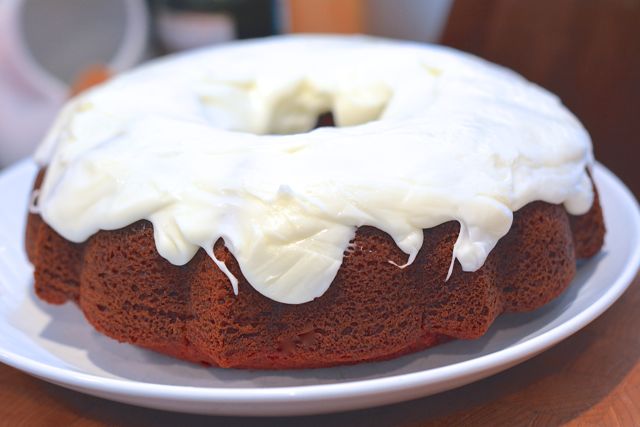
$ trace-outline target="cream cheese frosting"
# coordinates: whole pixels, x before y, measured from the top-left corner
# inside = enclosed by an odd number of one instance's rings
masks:
[[[240,42],[157,60],[80,95],[67,104],[35,156],[47,170],[36,207],[46,223],[71,242],[83,242],[99,230],[119,229],[144,218],[152,223],[158,253],[173,264],[184,265],[203,247],[228,277],[237,294],[237,280],[213,254],[213,245],[220,237],[237,260],[244,276],[258,292],[276,301],[293,304],[308,302],[322,295],[332,282],[358,226],[371,225],[389,234],[411,263],[422,246],[423,230],[454,219],[462,226],[452,254],[466,272],[479,269],[497,241],[509,231],[514,211],[535,200],[564,205],[570,214],[584,214],[594,200],[587,169],[593,161],[589,134],[555,96],[510,71],[467,54],[441,47],[358,36],[282,36],[254,41]],[[332,111],[337,126],[311,130],[320,114]]]

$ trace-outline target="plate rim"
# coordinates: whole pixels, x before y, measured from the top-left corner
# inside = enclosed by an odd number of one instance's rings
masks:
[[[241,404],[254,403],[258,400],[262,403],[293,403],[334,401],[344,398],[370,398],[383,394],[388,395],[384,402],[389,403],[412,398],[392,399],[391,395],[400,392],[418,397],[420,389],[431,385],[488,372],[495,373],[528,359],[574,334],[597,318],[617,300],[629,286],[637,274],[640,263],[640,207],[635,197],[619,178],[603,165],[596,162],[593,171],[596,181],[607,181],[607,187],[621,203],[627,207],[633,220],[631,224],[624,224],[634,228],[632,249],[624,268],[602,296],[593,304],[575,316],[539,335],[488,354],[452,364],[425,370],[377,378],[357,380],[328,384],[264,387],[205,387],[161,384],[127,379],[103,377],[54,366],[0,348],[0,362],[42,379],[68,388],[126,396],[170,400],[174,402],[208,402]],[[0,172],[0,182],[15,174],[25,173],[25,169],[34,167],[34,162],[28,158]],[[295,413],[317,413],[322,411],[300,411]],[[370,407],[381,403],[373,401]],[[365,407],[365,405],[352,405],[352,407]],[[230,414],[237,411],[226,411]]]

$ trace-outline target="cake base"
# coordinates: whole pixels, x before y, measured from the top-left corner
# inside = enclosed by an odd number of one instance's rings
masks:
[[[97,330],[110,337],[186,360],[222,367],[265,369],[313,368],[388,359],[436,345],[450,339],[472,339],[483,335],[500,313],[536,310],[565,291],[575,273],[577,258],[587,258],[597,253],[603,243],[604,227],[598,198],[587,214],[576,217],[568,215],[563,207],[542,202],[531,203],[515,213],[512,228],[492,251],[482,268],[475,272],[463,272],[456,261],[450,279],[445,281],[459,227],[456,222],[448,222],[424,231],[424,243],[414,263],[403,269],[396,267],[405,263],[406,257],[387,234],[371,227],[359,228],[334,282],[323,296],[306,304],[288,305],[273,301],[256,292],[244,278],[232,254],[218,241],[214,248],[215,254],[239,280],[239,294],[235,296],[227,278],[201,249],[187,265],[176,266],[163,259],[155,249],[151,223],[141,221],[119,230],[99,232],[82,244],[74,244],[64,239],[34,214],[29,215],[26,241],[29,258],[34,265],[36,294],[43,300],[55,304],[74,301]]]

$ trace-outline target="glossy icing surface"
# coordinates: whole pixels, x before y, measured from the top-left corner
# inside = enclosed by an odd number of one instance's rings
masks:
[[[358,226],[371,225],[389,233],[411,264],[422,244],[422,229],[456,219],[462,227],[452,255],[466,272],[479,269],[494,245],[511,227],[513,212],[534,200],[563,204],[571,214],[585,213],[594,201],[586,169],[592,162],[590,137],[576,118],[554,96],[512,72],[476,58],[446,48],[364,37],[314,36],[286,36],[234,44],[161,59],[112,80],[70,101],[36,154],[40,163],[49,167],[36,205],[44,220],[66,239],[80,243],[101,229],[119,229],[143,218],[153,222],[158,253],[174,264],[186,264],[200,247],[206,250],[236,287],[235,279],[213,255],[212,245],[222,237],[251,285],[267,297],[286,303],[305,303],[323,294],[336,276],[345,251]],[[312,130],[319,114],[331,111],[338,127]]]

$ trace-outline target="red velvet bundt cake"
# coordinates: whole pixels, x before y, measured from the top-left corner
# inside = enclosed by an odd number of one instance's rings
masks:
[[[97,330],[113,338],[184,359],[224,367],[272,369],[318,367],[387,359],[452,340],[481,337],[500,313],[535,310],[562,293],[575,275],[576,259],[594,256],[603,244],[604,228],[598,197],[587,171],[593,161],[588,133],[553,95],[500,67],[449,49],[360,37],[296,36],[246,42],[157,61],[84,93],[68,104],[36,156],[43,167],[36,180],[26,233],[27,253],[35,268],[35,293],[52,304],[74,301]],[[309,131],[320,115],[330,110],[338,126]]]

